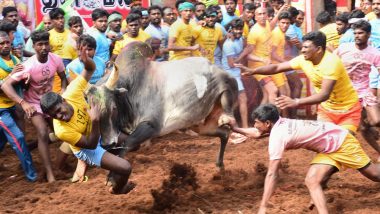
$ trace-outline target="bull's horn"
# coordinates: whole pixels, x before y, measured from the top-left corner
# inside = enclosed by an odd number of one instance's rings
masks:
[[[106,87],[110,90],[114,90],[116,88],[117,82],[119,75],[119,71],[118,67],[115,62],[114,65],[110,75],[106,83],[105,82],[105,87]]]

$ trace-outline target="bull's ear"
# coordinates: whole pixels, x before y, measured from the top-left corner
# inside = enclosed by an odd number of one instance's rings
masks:
[[[114,90],[115,94],[120,95],[124,95],[129,91],[125,88],[117,88]]]

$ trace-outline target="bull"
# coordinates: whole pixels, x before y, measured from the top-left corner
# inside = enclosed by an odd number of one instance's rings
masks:
[[[104,82],[100,81],[97,86],[91,86],[87,92],[87,96],[98,100],[102,108],[100,119],[102,146],[108,150],[118,146],[123,148],[120,155],[139,147],[141,143],[152,138],[164,135],[177,130],[190,127],[195,131],[202,135],[216,136],[220,138],[220,149],[216,164],[222,169],[223,165],[223,158],[230,131],[228,123],[234,120],[233,114],[238,94],[237,84],[235,79],[216,66],[210,64],[207,59],[199,57],[192,57],[177,61],[157,62],[150,60],[153,54],[152,50],[146,43],[134,42],[128,45],[117,58],[114,64],[114,68],[109,76]],[[126,133],[128,137],[123,145],[117,145],[117,139],[120,132]]]

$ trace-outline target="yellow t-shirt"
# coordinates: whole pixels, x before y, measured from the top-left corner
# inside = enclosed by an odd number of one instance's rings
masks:
[[[276,27],[272,32],[272,47],[276,47],[276,54],[282,58],[284,59],[285,57],[285,33],[281,31],[282,30],[278,27]],[[271,62],[275,63],[279,63],[280,62],[274,60]]]
[[[218,41],[222,41],[223,37],[223,33],[221,29],[216,27],[212,28],[205,27],[201,26],[197,26],[194,30],[193,33],[195,40],[196,38],[195,43],[200,45],[206,51],[206,55],[202,55],[200,51],[197,51],[193,54],[197,56],[202,56],[206,58],[211,62],[214,63],[214,50],[216,49]]]
[[[173,23],[170,28],[169,33],[169,38],[176,38],[175,46],[187,47],[190,47],[192,42],[192,38],[193,29],[191,25],[190,24],[186,24],[181,20],[183,19],[179,19]],[[169,54],[169,61],[172,60],[177,60],[192,56],[192,52],[190,51],[170,51]]]
[[[271,33],[270,26],[269,22],[267,22],[265,28],[260,25],[256,23],[251,29],[248,35],[247,42],[247,44],[254,45],[255,47],[252,53],[253,54],[259,57],[269,59],[271,54],[272,43],[271,38]],[[248,61],[248,65],[250,68],[254,68],[259,67],[265,65],[261,62]]]
[[[376,15],[373,11],[369,13],[365,16],[368,20],[369,21],[376,19],[377,19],[377,16]]]
[[[87,110],[89,107],[84,97],[84,91],[86,90],[88,83],[83,76],[79,75],[74,81],[73,80],[62,95],[62,97],[74,108],[74,113],[72,117],[69,122],[62,121],[54,119],[53,121],[54,129],[56,136],[61,140],[66,142],[70,144],[74,152],[77,152],[81,149],[74,145],[81,139],[82,135],[89,136],[91,129],[91,120]]]
[[[51,52],[56,54],[61,57],[63,57],[63,51],[65,42],[68,40],[70,31],[66,29],[61,33],[57,32],[54,28],[49,31],[50,36],[49,37],[49,41],[51,48]],[[58,74],[56,73],[54,76],[52,91],[56,93],[60,93],[61,89],[61,80]]]
[[[0,92],[0,108],[9,108],[15,105],[15,102],[14,102],[9,98],[8,97],[1,89]],[[7,77],[10,73],[7,72],[1,68],[0,69],[0,79],[3,80]],[[11,59],[10,60],[6,60],[2,59],[8,67],[9,67],[13,68],[15,65]],[[20,61],[16,58],[17,62],[16,64]]]
[[[151,37],[150,35],[140,29],[140,30],[137,37],[133,38],[128,36],[128,34],[124,34],[122,40],[116,41],[115,46],[112,53],[113,54],[117,55],[120,54],[121,50],[129,43],[135,41],[139,41],[144,42]]]
[[[242,34],[244,38],[247,38],[249,34],[249,26],[245,21],[244,23],[243,30],[243,34]]]
[[[326,35],[326,44],[329,45],[329,44],[333,45],[334,49],[335,49],[339,46],[339,42],[340,36],[337,31],[336,27],[336,23],[331,23],[318,30],[322,32]]]
[[[62,55],[61,58],[64,59],[68,59],[73,60],[77,58],[78,58],[78,54],[76,45],[77,45],[76,41],[74,41],[74,39],[70,37],[69,37],[67,41],[65,43],[63,47]]]
[[[326,51],[321,61],[318,65],[313,65],[312,61],[305,60],[303,56],[301,55],[291,60],[290,64],[293,70],[300,70],[302,69],[312,83],[317,93],[321,92],[321,88],[323,79],[336,80],[335,86],[334,86],[329,98],[325,101],[321,103],[321,106],[329,110],[348,110],[358,102],[358,96],[355,90],[352,85],[351,81],[343,64],[339,57],[327,51]]]

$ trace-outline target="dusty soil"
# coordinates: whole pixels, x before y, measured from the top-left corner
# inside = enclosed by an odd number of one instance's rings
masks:
[[[88,172],[89,180],[85,183],[72,183],[68,181],[76,163],[75,158],[71,157],[68,162],[72,171],[65,172],[55,171],[58,181],[51,184],[46,183],[43,178],[43,171],[37,148],[31,152],[40,177],[36,183],[30,183],[25,180],[17,158],[8,145],[0,155],[0,213],[158,213],[253,213],[257,210],[263,190],[264,178],[267,168],[268,159],[266,138],[258,140],[250,139],[241,144],[236,145],[228,144],[225,156],[225,171],[221,172],[214,166],[219,147],[219,139],[204,137],[193,137],[177,134],[172,134],[153,141],[153,145],[149,147],[143,147],[138,151],[127,155],[127,159],[132,163],[133,171],[131,178],[138,185],[129,195],[113,195],[109,194],[105,185],[107,171],[97,168],[90,168]],[[354,170],[348,170],[334,175],[327,190],[328,206],[332,213],[379,213],[380,201],[380,184],[369,181]],[[303,182],[309,163],[313,156],[312,152],[301,150],[286,152],[280,182],[271,202],[268,213],[316,213],[316,211],[309,211],[307,207],[310,198],[306,187]],[[50,144],[50,150],[54,161],[59,146],[58,144]],[[364,142],[365,149],[372,158],[376,157],[374,151]],[[34,139],[34,131],[28,127],[28,139]],[[363,142],[362,137],[357,137]]]

